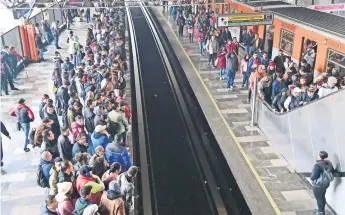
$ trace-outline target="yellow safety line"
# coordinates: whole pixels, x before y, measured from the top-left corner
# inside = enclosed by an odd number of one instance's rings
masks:
[[[272,207],[277,215],[282,215],[282,213],[273,199],[268,190],[261,179],[258,173],[249,159],[240,143],[232,130],[226,120],[212,95],[196,68],[194,64],[188,55],[183,46],[176,35],[169,22],[162,13],[162,12],[158,10],[162,17],[164,18],[173,34],[175,37],[184,53],[192,66],[199,79],[206,91],[216,109],[233,139],[249,167],[265,194]]]

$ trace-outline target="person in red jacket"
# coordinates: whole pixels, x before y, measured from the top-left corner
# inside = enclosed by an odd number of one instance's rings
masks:
[[[219,70],[220,68],[220,80],[224,80],[224,76],[226,69],[226,59],[225,57],[226,53],[224,48],[218,52],[217,55],[218,62],[217,66]]]
[[[121,109],[125,114],[125,118],[127,119],[129,124],[130,124],[131,112],[127,102],[123,101],[122,101],[120,102],[119,102]]]
[[[84,118],[82,116],[78,115],[75,118],[75,123],[74,121],[71,125],[73,138],[73,143],[75,142],[76,138],[78,135],[78,134],[82,133],[86,134],[84,127]]]
[[[34,121],[35,117],[34,118],[34,114],[32,111],[29,107],[25,105],[25,101],[22,97],[21,99],[19,99],[17,107],[15,109],[11,109],[10,114],[10,116],[17,117],[17,129],[23,131],[25,136],[24,151],[27,152],[31,150],[28,148],[27,147],[29,143],[29,137],[30,127],[30,123]]]
[[[84,186],[90,186],[92,187],[91,194],[90,203],[99,205],[101,200],[102,192],[105,188],[105,186],[101,179],[97,176],[90,173],[89,167],[84,165],[79,170],[79,175],[76,181],[76,188],[79,194],[81,195],[81,191]]]

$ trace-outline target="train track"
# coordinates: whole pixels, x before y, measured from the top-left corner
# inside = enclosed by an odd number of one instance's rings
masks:
[[[133,101],[138,118],[133,121],[133,127],[137,126],[137,129],[133,129],[134,159],[141,169],[141,174],[138,178],[138,184],[135,214],[189,215],[193,214],[204,215],[219,214],[244,215],[251,214],[245,201],[212,133],[185,75],[164,34],[152,12],[148,9],[142,8],[128,8],[127,12],[131,31],[132,51],[137,53],[132,54],[134,60],[133,65],[137,65],[135,79],[132,85]]]

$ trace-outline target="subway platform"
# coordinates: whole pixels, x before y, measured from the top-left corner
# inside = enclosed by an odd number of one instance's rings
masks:
[[[28,152],[23,152],[24,140],[24,132],[16,130],[16,118],[8,115],[11,108],[15,108],[19,99],[24,97],[26,105],[31,108],[35,115],[35,121],[31,124],[31,128],[38,126],[41,122],[38,112],[38,108],[43,94],[47,94],[54,98],[49,89],[48,80],[50,80],[54,67],[53,59],[55,51],[55,45],[49,45],[44,55],[45,61],[38,63],[29,64],[24,70],[19,73],[14,86],[19,87],[19,91],[10,91],[8,96],[0,96],[0,104],[1,109],[0,118],[8,130],[12,139],[10,140],[3,136],[4,165],[1,169],[1,199],[0,208],[1,214],[8,215],[40,214],[41,207],[45,205],[45,198],[48,194],[46,188],[42,188],[38,186],[36,181],[37,173],[37,169],[40,159],[40,155],[39,148],[32,149]],[[79,37],[79,40],[83,46],[86,38],[86,31],[88,24],[84,22],[76,22],[71,27],[75,35]],[[65,30],[60,35],[59,44],[62,49],[58,50],[61,53],[62,59],[69,57],[67,39],[69,31]],[[130,78],[129,73],[125,75],[127,83],[126,96],[130,106]],[[129,55],[128,48],[128,38],[126,38],[126,48],[127,60]],[[129,143],[131,140],[131,135],[129,132]]]
[[[214,69],[208,65],[208,55],[201,56],[199,50],[196,37],[193,44],[189,42],[188,33],[185,29],[183,38],[178,38],[178,31],[176,23],[168,19],[168,14],[160,8],[154,10],[186,74],[214,134],[220,146],[250,208],[255,210],[264,212],[264,205],[269,205],[273,210],[261,214],[298,215],[311,214],[316,207],[316,201],[311,190],[309,185],[297,174],[292,167],[276,149],[271,146],[270,142],[260,130],[259,128],[250,126],[251,114],[251,104],[247,103],[248,90],[241,87],[242,79],[241,73],[237,71],[234,90],[228,91],[226,88],[226,80],[219,81],[219,69]],[[240,168],[236,165],[239,163],[246,163]],[[326,214],[332,214],[329,210]],[[254,194],[258,198],[253,198]],[[251,175],[251,178],[246,178]]]

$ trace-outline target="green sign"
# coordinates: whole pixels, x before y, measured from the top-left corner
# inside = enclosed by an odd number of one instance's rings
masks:
[[[265,25],[272,25],[273,23],[273,13],[268,13],[264,12],[266,13],[234,13],[230,14],[220,15],[217,18],[217,25],[220,27],[233,27],[244,26]]]

